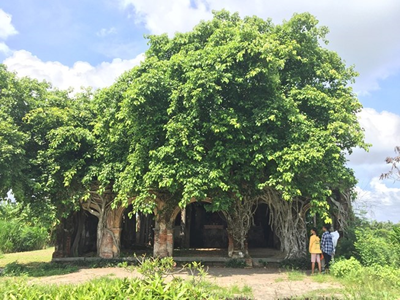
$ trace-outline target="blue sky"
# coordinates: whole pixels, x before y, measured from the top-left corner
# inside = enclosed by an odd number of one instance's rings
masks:
[[[296,12],[310,12],[320,20],[320,24],[330,28],[328,48],[338,52],[348,65],[354,65],[360,74],[354,87],[365,109],[358,115],[366,135],[366,141],[374,145],[368,153],[356,149],[349,159],[349,165],[355,170],[359,183],[357,188],[359,195],[355,206],[366,208],[368,216],[383,221],[388,220],[400,222],[400,184],[389,180],[379,181],[378,176],[389,168],[384,161],[385,157],[394,155],[393,148],[400,143],[400,42],[398,30],[400,26],[400,1],[396,0],[271,0],[267,1],[253,0],[242,1],[238,0],[92,0],[3,0],[0,4],[0,60],[19,75],[48,80],[60,88],[91,86],[97,88],[108,86],[123,72],[140,63],[147,46],[143,35],[167,33],[171,36],[178,31],[183,32],[189,30],[202,19],[212,18],[211,10],[227,9],[232,12],[239,12],[240,16],[255,15],[264,18],[272,18],[274,23],[281,23],[283,19],[288,19]]]

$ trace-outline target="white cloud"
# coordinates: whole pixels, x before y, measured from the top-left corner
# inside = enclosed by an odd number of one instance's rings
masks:
[[[368,153],[360,149],[355,149],[354,153],[350,157],[351,165],[362,165],[372,167],[379,172],[383,168],[387,169],[387,166],[384,161],[387,156],[394,156],[394,147],[400,145],[400,115],[385,111],[379,112],[371,108],[364,108],[359,114],[359,121],[365,132],[365,141],[368,143],[373,144]]]
[[[134,17],[136,22],[142,22],[150,32],[156,34],[167,33],[171,35],[177,32],[184,32],[191,29],[202,19],[211,19],[211,12],[208,10],[205,2],[200,0],[191,1],[189,0],[178,0],[166,1],[158,0],[154,1],[138,0],[119,0],[123,8],[133,8]],[[196,7],[191,6],[191,2],[195,3]]]
[[[4,42],[0,42],[0,53],[2,53],[6,55],[10,55],[12,52],[9,48]]]
[[[140,63],[143,59],[144,55],[140,54],[133,59],[128,60],[116,59],[109,63],[104,62],[97,66],[93,66],[86,62],[78,61],[71,67],[66,66],[56,61],[50,61],[44,62],[29,52],[24,50],[13,52],[13,55],[4,60],[3,64],[6,64],[9,70],[17,72],[19,76],[27,76],[41,80],[45,80],[50,82],[55,86],[62,89],[66,89],[72,87],[76,90],[82,87],[88,87],[99,88],[111,85],[123,72],[132,68]]]
[[[355,149],[354,153],[350,156],[348,165],[355,170],[356,177],[359,181],[357,188],[358,197],[354,207],[359,210],[365,210],[368,212],[367,217],[381,221],[385,221],[390,220],[396,222],[400,222],[400,182],[393,182],[393,180],[379,180],[379,175],[390,170],[390,165],[386,164],[385,158],[389,156],[395,156],[394,147],[400,144],[400,116],[386,111],[378,112],[371,108],[364,108],[359,115],[359,120],[361,125],[365,130],[365,141],[372,144],[369,153],[359,149]]]
[[[0,39],[6,40],[9,36],[17,34],[18,32],[11,23],[12,17],[10,14],[8,14],[1,9],[0,10]]]
[[[392,183],[387,182],[387,185],[377,177],[374,177],[370,184],[369,190],[364,190],[358,187],[357,190],[358,195],[357,199],[354,204],[355,209],[359,211],[365,210],[367,214],[366,216],[371,219],[375,219],[379,221],[387,221],[389,220],[396,223],[400,221],[400,188],[398,188]]]
[[[116,28],[114,27],[113,27],[106,29],[107,28],[102,28],[100,31],[96,32],[96,35],[100,37],[104,37],[109,35],[116,34],[117,32]]]
[[[159,34],[165,32],[171,34],[177,31],[187,32],[202,19],[208,19],[212,17],[211,10],[220,10],[224,8],[232,12],[238,12],[242,15],[255,15],[265,18],[271,17],[275,23],[281,23],[283,19],[288,19],[296,12],[303,12],[307,11],[313,14],[320,20],[320,24],[328,26],[331,32],[328,36],[330,43],[329,47],[337,52],[351,65],[355,64],[357,70],[361,74],[355,86],[356,91],[362,93],[379,89],[378,81],[396,73],[400,71],[400,39],[396,38],[400,24],[400,0],[384,0],[380,1],[372,0],[326,0],[322,1],[300,0],[277,0],[273,1],[253,0],[244,1],[240,0],[172,0],[168,1],[160,0],[149,1],[141,0],[118,0],[125,9],[132,9],[133,17],[145,25],[151,33]]]

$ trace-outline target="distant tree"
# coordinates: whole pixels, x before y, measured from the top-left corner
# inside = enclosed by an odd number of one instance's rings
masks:
[[[66,195],[63,184],[58,184],[51,175],[52,170],[48,168],[49,161],[42,159],[42,153],[48,149],[52,141],[49,132],[63,125],[68,118],[69,111],[73,105],[67,91],[62,91],[52,88],[50,84],[25,77],[20,79],[13,73],[8,71],[4,65],[0,65],[0,198],[5,199],[9,191],[12,191],[13,197],[18,204],[18,212],[22,216],[17,220],[23,220],[23,216],[29,213],[29,218],[33,224],[44,224],[50,231],[57,222],[56,214],[68,213],[67,207],[71,208],[71,197]],[[58,201],[64,195],[63,202]],[[44,180],[50,177],[54,180]],[[68,206],[62,206],[62,202]],[[24,224],[30,223],[24,220]],[[58,185],[58,189],[53,188]],[[36,217],[31,216],[36,213]]]
[[[399,181],[400,179],[400,169],[398,164],[400,163],[400,146],[396,146],[394,150],[398,155],[399,156],[389,157],[388,157],[385,159],[386,163],[391,165],[391,169],[386,173],[381,174],[380,179],[394,179],[395,181]]]

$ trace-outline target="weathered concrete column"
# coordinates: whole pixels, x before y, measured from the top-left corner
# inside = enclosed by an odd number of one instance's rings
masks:
[[[160,215],[156,215],[155,223],[154,236],[154,242],[153,255],[156,257],[169,257],[173,255],[174,242],[173,233],[173,225],[171,221],[164,213]]]
[[[99,256],[103,258],[110,258],[119,257],[120,253],[120,239],[122,228],[121,229],[122,214],[124,210],[123,206],[113,210],[108,210],[106,217],[106,226],[103,231],[103,234],[100,251],[99,252]]]
[[[175,208],[168,207],[165,201],[158,199],[155,214],[154,242],[153,253],[154,257],[168,257],[173,256],[174,242],[174,238],[173,234],[174,228],[173,226],[174,222],[174,212]]]

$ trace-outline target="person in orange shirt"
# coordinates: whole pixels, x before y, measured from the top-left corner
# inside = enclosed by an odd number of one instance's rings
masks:
[[[312,274],[314,274],[315,264],[316,261],[318,264],[318,269],[320,274],[321,272],[321,258],[320,256],[322,252],[320,246],[320,239],[317,234],[317,230],[315,227],[311,229],[311,233],[309,245],[309,251],[311,254],[311,264]]]

